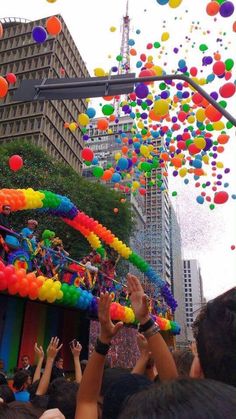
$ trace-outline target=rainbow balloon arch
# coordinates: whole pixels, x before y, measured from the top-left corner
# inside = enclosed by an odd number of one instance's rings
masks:
[[[27,210],[37,209],[43,212],[62,218],[64,222],[80,232],[88,241],[93,249],[102,255],[105,253],[101,240],[113,249],[120,255],[135,266],[143,273],[144,273],[151,283],[155,285],[155,297],[161,296],[169,307],[173,313],[178,305],[172,294],[166,282],[162,280],[150,265],[115,236],[112,232],[95,220],[79,210],[67,197],[44,190],[36,191],[30,188],[26,189],[0,189],[0,206],[7,205],[11,206],[12,211]],[[46,301],[49,303],[55,303],[69,306],[84,310],[90,310],[95,316],[97,313],[97,297],[93,296],[91,292],[50,278],[46,278],[42,276],[37,276],[33,273],[27,273],[22,269],[17,269],[11,265],[6,266],[0,262],[0,291],[4,291],[12,295],[18,294],[22,297],[28,297],[32,300]],[[114,320],[120,320],[128,324],[135,323],[135,318],[133,310],[129,307],[124,306],[114,301],[111,306],[111,318]],[[167,319],[163,317],[155,316],[155,319],[162,330],[168,330],[174,334],[180,333],[180,326],[175,322]]]

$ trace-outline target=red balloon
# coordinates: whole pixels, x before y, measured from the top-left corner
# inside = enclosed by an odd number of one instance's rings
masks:
[[[219,191],[221,192],[217,192],[214,197],[214,203],[219,204],[223,204],[227,201],[229,197],[228,193],[224,191]]]
[[[236,247],[234,246],[236,245],[232,245],[231,248],[231,250],[235,250]]]
[[[8,73],[6,76],[6,78],[9,84],[15,84],[17,80],[17,79],[14,73]]]
[[[236,87],[234,83],[230,82],[225,84],[220,88],[219,92],[222,98],[228,98],[234,95],[236,90]]]
[[[48,18],[46,22],[46,29],[49,34],[53,36],[55,36],[59,35],[62,29],[62,25],[60,21],[56,16],[51,16],[53,17]]]
[[[1,76],[0,77],[0,98],[2,98],[6,96],[8,92],[8,84],[5,78]]]
[[[23,159],[18,155],[14,155],[10,157],[8,162],[9,164],[9,166],[12,171],[16,171],[20,170],[23,166]]]
[[[190,70],[190,72],[191,76],[195,77],[197,75],[198,71],[198,69],[196,67],[192,67]]]
[[[198,148],[197,148],[195,144],[193,143],[189,145],[188,149],[190,154],[194,155],[199,153],[202,151]]]
[[[207,4],[206,9],[206,11],[209,16],[214,16],[219,12],[220,8],[220,4],[216,1],[211,1],[211,2]]]
[[[205,111],[205,114],[208,119],[210,119],[211,122],[215,122],[219,121],[222,117],[222,115],[212,104],[208,105]]]
[[[94,157],[94,154],[92,150],[88,148],[84,148],[82,151],[81,155],[84,160],[88,161],[92,161]]]
[[[221,61],[218,61],[214,63],[213,68],[213,73],[218,76],[222,76],[225,72],[225,63]]]

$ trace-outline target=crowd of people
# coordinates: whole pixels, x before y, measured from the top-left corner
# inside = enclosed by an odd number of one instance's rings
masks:
[[[57,337],[52,337],[46,352],[46,361],[43,348],[35,343],[35,352],[38,358],[36,367],[32,367],[27,356],[22,356],[22,368],[16,372],[11,388],[5,377],[1,373],[0,388],[0,418],[7,418],[100,419],[196,419],[219,418],[236,419],[236,287],[209,302],[202,309],[193,326],[195,341],[191,348],[171,353],[158,327],[153,321],[149,313],[148,300],[138,279],[130,274],[127,279],[129,296],[136,317],[139,323],[137,334],[137,343],[139,350],[139,356],[133,369],[112,367],[107,362],[107,356],[112,347],[112,341],[125,328],[121,322],[113,323],[110,318],[110,307],[112,299],[110,293],[101,293],[99,301],[98,314],[100,327],[93,351],[85,362],[80,360],[81,346],[77,339],[71,342],[70,347],[74,361],[75,375],[74,379],[67,377],[63,368],[63,360],[60,354],[62,345]]]

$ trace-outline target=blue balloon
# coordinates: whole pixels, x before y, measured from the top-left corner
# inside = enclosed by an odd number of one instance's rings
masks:
[[[170,0],[156,0],[159,5],[166,5],[169,1]]]
[[[129,163],[127,159],[127,158],[122,157],[122,158],[119,159],[117,163],[118,167],[122,170],[126,170],[128,168],[129,164]]]
[[[94,118],[96,114],[96,110],[93,108],[88,108],[86,112],[86,114],[87,114],[89,118]]]
[[[184,59],[180,59],[182,60],[179,60],[178,65],[180,69],[181,69],[185,68],[186,64],[185,60]]]
[[[114,183],[119,183],[121,180],[121,175],[119,173],[115,172],[112,176],[111,181]]]
[[[44,27],[40,26],[37,26],[33,28],[32,32],[32,36],[35,42],[40,43],[44,43],[47,39],[47,32]]]
[[[128,41],[128,45],[131,46],[135,45],[135,41],[133,39],[129,39]]]
[[[204,202],[204,197],[202,196],[198,196],[196,199],[196,200],[199,204],[203,204]]]
[[[192,165],[193,167],[198,168],[202,168],[202,161],[198,159],[194,159],[196,160],[193,160]]]

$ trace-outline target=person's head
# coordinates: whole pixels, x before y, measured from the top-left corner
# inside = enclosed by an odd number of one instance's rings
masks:
[[[23,368],[26,368],[29,364],[30,366],[30,362],[29,357],[28,355],[23,355],[21,359],[22,364]]]
[[[158,386],[154,384],[152,387],[145,390],[134,395],[128,400],[121,413],[119,419],[203,419],[207,419],[211,418],[218,419],[226,418],[231,419],[235,418],[236,406],[236,388],[213,380],[208,380],[185,378],[176,380],[164,382]]]
[[[16,372],[13,379],[13,386],[16,391],[21,391],[26,390],[31,383],[31,378],[27,371],[21,370],[17,372]]]
[[[9,216],[11,212],[11,206],[9,205],[3,205],[2,208],[2,212],[5,216]]]
[[[193,355],[192,351],[185,349],[187,350],[177,350],[172,352],[173,357],[177,368],[178,374],[181,377],[189,377],[191,368],[193,361],[194,356]]]
[[[15,397],[13,392],[11,388],[7,385],[0,385],[0,397],[5,403],[9,403],[15,401]]]
[[[55,366],[60,369],[63,369],[64,360],[63,359],[61,356],[58,356],[55,360]]]
[[[68,381],[63,378],[58,378],[53,380],[49,387],[48,393],[49,397],[48,405],[48,409],[58,408],[64,415],[68,419],[74,419],[75,415],[76,405],[76,395],[79,387],[78,383]]]
[[[236,287],[210,301],[202,310],[193,325],[193,331],[196,344],[196,351],[191,371],[191,376],[196,378],[201,377],[209,378],[221,381],[231,385],[236,386]]]
[[[33,219],[29,219],[31,220],[28,220],[27,225],[29,229],[34,230],[37,228],[38,224],[39,223],[35,220]]]
[[[113,382],[109,389],[105,392],[103,400],[102,415],[102,419],[114,419],[118,418],[120,412],[127,399],[132,395],[141,391],[146,388],[150,388],[151,382],[144,376],[136,374],[127,373],[125,374],[121,374],[119,378]]]

